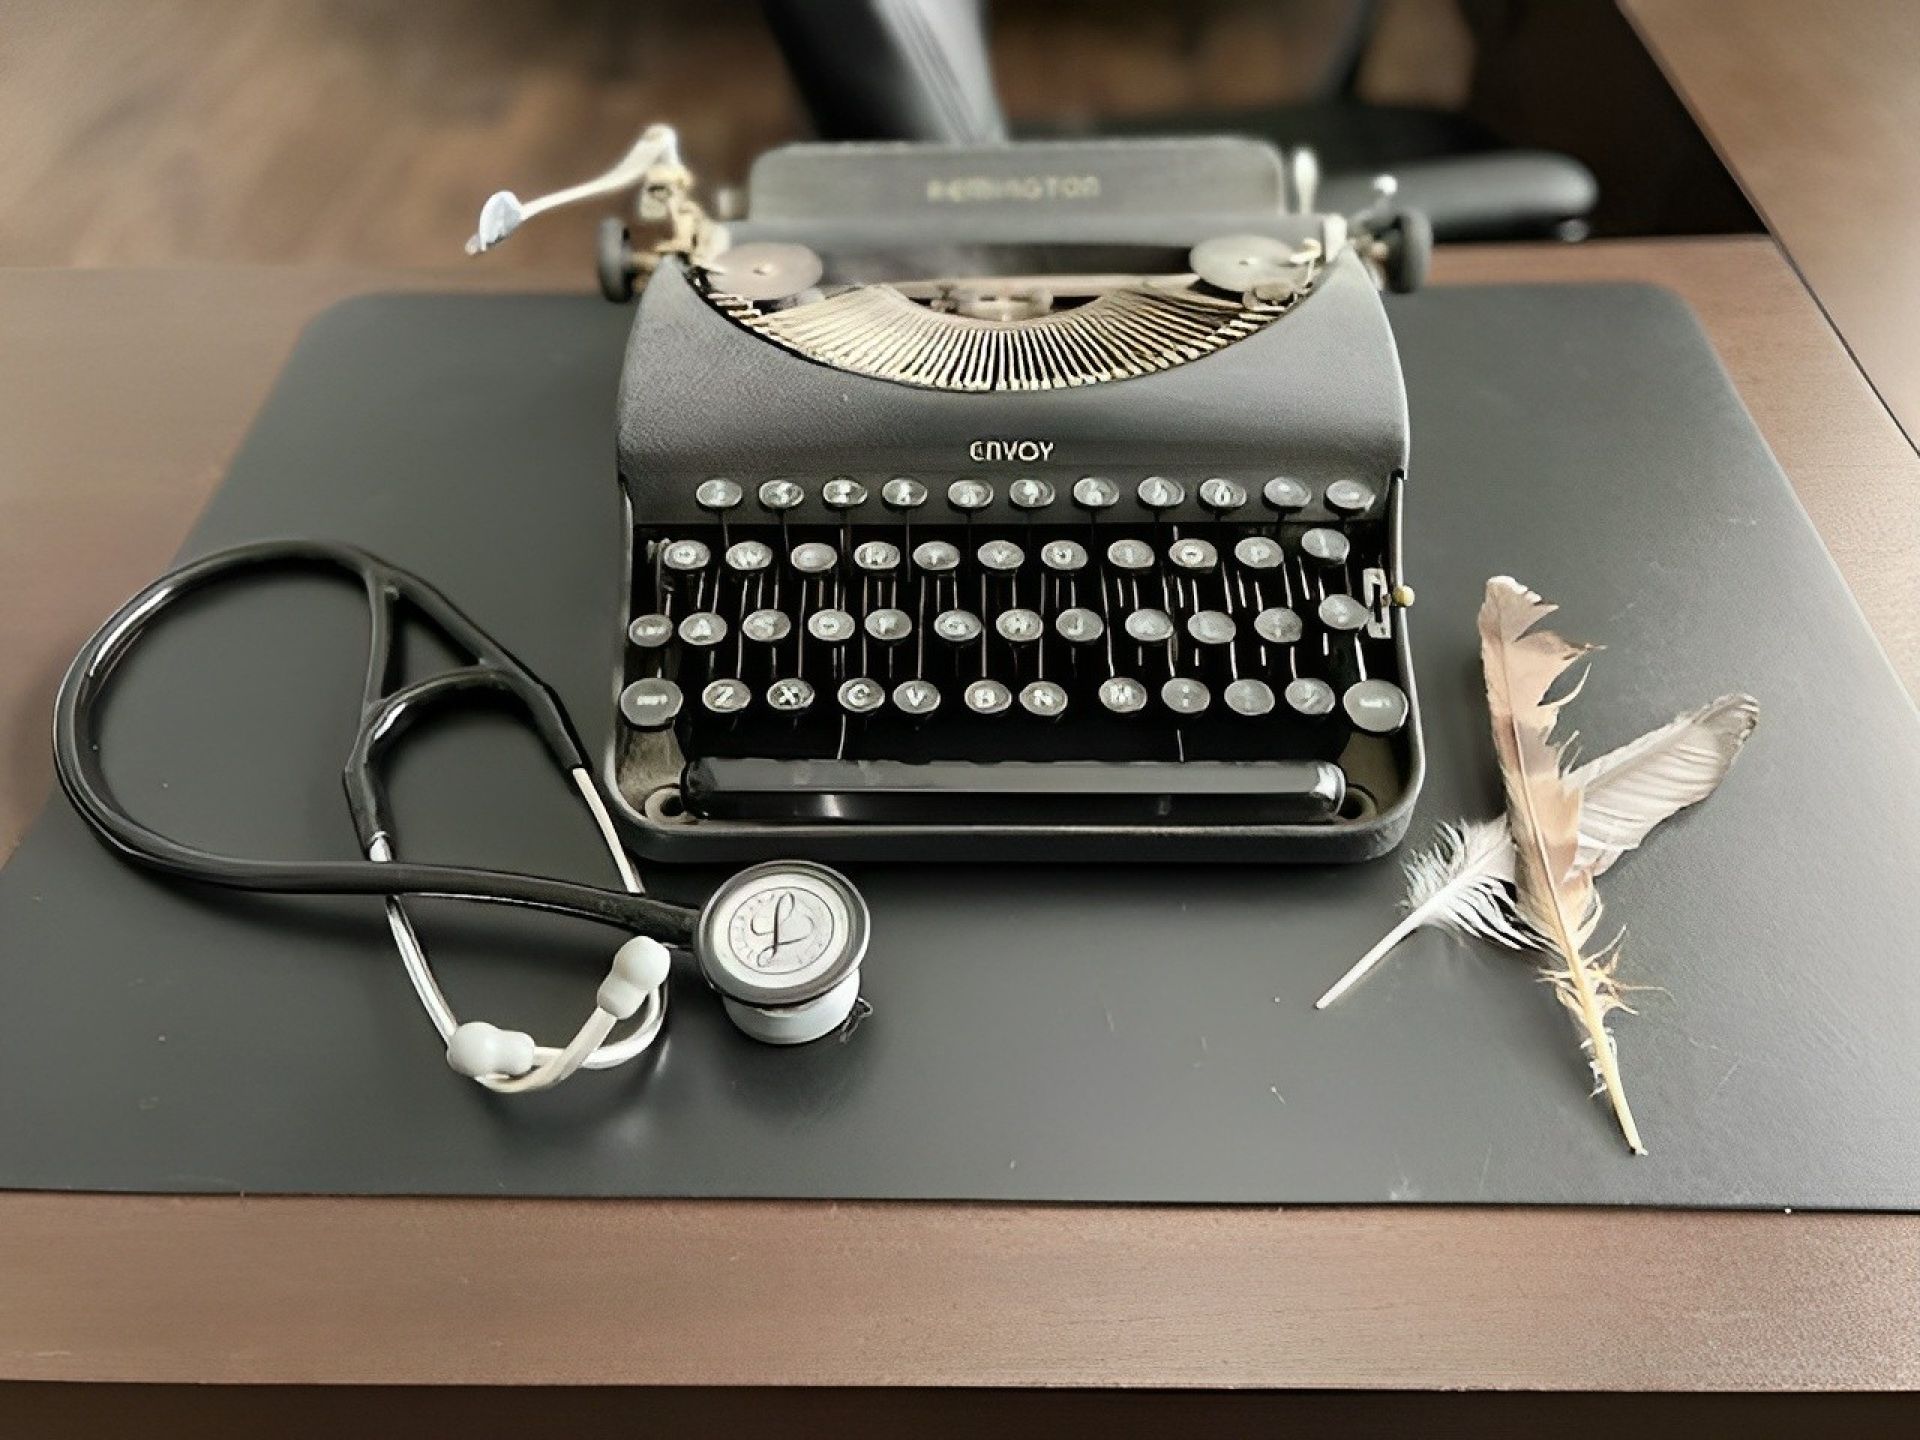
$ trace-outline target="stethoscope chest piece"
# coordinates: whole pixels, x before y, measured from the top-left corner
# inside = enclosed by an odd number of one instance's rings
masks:
[[[830,867],[799,860],[762,863],[739,872],[715,891],[700,914],[693,947],[703,975],[720,995],[729,1017],[746,1034],[771,1044],[800,1044],[826,1036],[845,1022],[859,996],[861,963],[869,940],[869,916],[865,902],[849,880]]]

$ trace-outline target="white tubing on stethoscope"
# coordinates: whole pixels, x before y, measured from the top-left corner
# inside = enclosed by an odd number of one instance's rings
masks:
[[[581,1069],[602,1070],[630,1062],[648,1049],[659,1036],[665,1019],[668,951],[649,937],[635,937],[620,948],[594,1011],[564,1047],[540,1046],[522,1032],[502,1030],[484,1022],[460,1022],[432,970],[426,951],[397,895],[385,898],[386,917],[406,974],[422,1007],[448,1048],[449,1065],[496,1093],[526,1093],[553,1088]],[[597,826],[624,887],[634,895],[645,891],[614,830],[612,820],[587,771],[578,767],[569,772]],[[395,857],[385,836],[379,836],[368,849],[368,860],[388,863]],[[616,1042],[605,1043],[616,1026],[631,1018],[636,1028]]]

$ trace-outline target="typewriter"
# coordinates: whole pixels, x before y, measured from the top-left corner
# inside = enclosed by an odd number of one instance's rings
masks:
[[[1400,539],[1409,437],[1402,380],[1379,282],[1414,283],[1425,253],[1413,216],[1314,214],[1311,163],[1238,139],[1019,144],[976,149],[888,144],[787,146],[755,164],[742,217],[721,225],[692,203],[670,139],[632,157],[643,213],[673,220],[673,236],[642,256],[616,221],[602,234],[601,281],[613,298],[640,291],[619,390],[618,459],[631,543],[608,783],[634,848],[653,859],[1024,859],[1342,861],[1378,856],[1402,837],[1423,770]],[[505,195],[504,230],[532,211]]]

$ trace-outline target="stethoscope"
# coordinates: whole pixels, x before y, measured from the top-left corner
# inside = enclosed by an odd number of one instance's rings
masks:
[[[450,1067],[501,1094],[549,1089],[580,1070],[607,1069],[629,1062],[653,1046],[665,1023],[671,946],[689,948],[735,1024],[752,1037],[775,1044],[802,1043],[835,1032],[855,1010],[870,922],[860,893],[839,872],[807,861],[776,861],[747,868],[722,884],[699,910],[647,896],[595,783],[576,733],[553,691],[433,585],[355,546],[292,539],[242,545],[187,564],[156,580],[119,609],[84,645],[62,681],[55,706],[54,760],[62,789],[87,823],[121,858],[175,877],[228,888],[285,894],[368,894],[384,896],[387,923],[417,998],[444,1042]],[[347,802],[364,859],[295,861],[234,857],[186,845],[143,824],[120,806],[105,778],[98,739],[100,707],[113,673],[157,620],[184,597],[245,574],[316,568],[353,576],[364,588],[370,619],[368,658],[359,720],[343,773]],[[620,891],[525,873],[402,860],[381,770],[395,743],[424,713],[458,699],[505,700],[520,710],[557,767],[570,779],[599,832],[623,887]],[[456,1018],[403,901],[408,896],[456,898],[551,911],[635,932],[617,951],[590,1016],[564,1045],[540,1045],[526,1032]],[[410,606],[468,658],[466,662],[415,681],[397,683],[395,640],[400,605]]]

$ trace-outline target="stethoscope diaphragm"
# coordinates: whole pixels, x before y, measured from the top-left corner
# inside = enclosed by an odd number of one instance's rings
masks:
[[[869,916],[865,902],[849,880],[833,869],[812,862],[793,860],[762,863],[743,870],[719,886],[702,909],[694,935],[694,952],[704,978],[720,994],[730,1019],[744,1032],[769,1044],[799,1044],[825,1036],[846,1021],[859,996],[859,968],[869,941]]]

